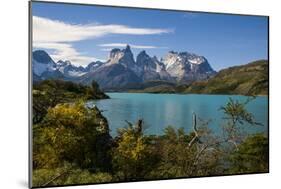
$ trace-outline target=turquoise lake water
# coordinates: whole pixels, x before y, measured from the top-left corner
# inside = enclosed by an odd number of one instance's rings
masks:
[[[211,120],[209,127],[215,132],[220,132],[222,123],[225,123],[224,114],[218,109],[227,103],[230,97],[236,100],[244,101],[249,97],[236,95],[214,95],[172,94],[159,94],[137,93],[107,93],[111,99],[98,100],[89,102],[89,105],[95,104],[99,109],[103,111],[102,114],[107,118],[112,136],[116,135],[116,129],[127,126],[126,120],[134,123],[139,119],[143,119],[145,126],[145,134],[163,134],[163,129],[170,125],[176,128],[183,127],[187,133],[192,130],[192,112],[196,113],[197,117],[206,121]],[[256,121],[263,124],[263,126],[259,126],[243,125],[243,131],[248,133],[263,132],[268,132],[268,96],[258,97],[252,101],[246,106],[248,111],[254,115]]]

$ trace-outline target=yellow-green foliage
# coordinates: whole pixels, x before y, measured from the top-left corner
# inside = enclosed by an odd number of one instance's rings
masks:
[[[106,150],[110,142],[109,130],[106,119],[102,117],[100,113],[96,108],[92,109],[86,108],[84,102],[77,102],[75,103],[61,104],[49,109],[47,114],[42,123],[38,125],[34,128],[34,147],[33,149],[34,159],[33,163],[35,168],[55,167],[65,160],[75,163],[83,167],[93,166],[97,169],[102,165],[100,165],[106,158]],[[102,158],[97,156],[97,153],[105,155]],[[44,157],[51,157],[49,161]],[[104,143],[106,145],[97,145]]]
[[[48,108],[53,107],[60,103],[74,102],[74,101],[82,99],[86,100],[97,99],[110,98],[100,90],[98,85],[94,80],[91,87],[78,84],[69,81],[57,80],[45,80],[40,82],[33,85],[32,98],[33,96],[33,124],[36,124],[42,121],[47,112]]]
[[[117,174],[119,178],[126,180],[135,179],[143,177],[143,170],[149,155],[148,150],[149,152],[148,146],[145,142],[143,135],[134,128],[134,127],[131,126],[119,132],[118,140],[117,143],[117,147],[113,149],[113,165]]]
[[[119,139],[117,150],[116,148],[116,153],[120,154],[125,159],[132,161],[137,161],[141,159],[144,154],[143,153],[145,150],[146,146],[144,143],[143,137],[141,136],[137,136],[131,131],[133,130],[128,130],[128,131],[123,133],[120,140]]]

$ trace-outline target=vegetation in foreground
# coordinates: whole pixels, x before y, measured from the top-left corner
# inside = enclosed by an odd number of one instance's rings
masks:
[[[43,115],[37,108],[33,108],[34,115],[40,115],[41,119],[33,119],[33,187],[79,184],[129,181],[202,176],[268,172],[268,137],[262,133],[246,136],[242,132],[245,122],[249,123],[253,126],[258,126],[251,113],[247,111],[245,107],[249,101],[241,102],[230,99],[228,103],[219,110],[225,113],[225,120],[222,124],[223,135],[217,136],[208,129],[208,122],[198,119],[194,112],[193,117],[193,133],[185,133],[183,129],[175,129],[171,126],[166,128],[163,135],[157,136],[143,135],[143,120],[138,120],[136,124],[129,123],[118,131],[117,136],[113,138],[109,133],[109,127],[107,121],[96,107],[88,108],[85,104],[85,100],[95,98],[102,94],[99,90],[59,81],[46,81],[34,87],[33,96],[33,106],[44,107],[46,111]],[[58,90],[55,96],[48,95]],[[75,86],[68,89],[68,85]]]
[[[81,84],[77,84],[70,81],[56,80],[46,80],[34,83],[32,93],[33,100],[32,98],[33,118],[33,124],[37,124],[37,123],[41,122],[47,113],[48,109],[54,107],[58,104],[63,103],[69,103],[74,102],[78,100],[89,100],[109,98],[108,96],[99,89],[99,85],[94,81],[92,82],[91,86],[85,86]]]

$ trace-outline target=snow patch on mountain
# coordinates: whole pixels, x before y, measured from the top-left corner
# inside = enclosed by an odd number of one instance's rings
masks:
[[[44,72],[52,72],[56,70],[55,63],[45,51],[40,50],[33,52],[33,61],[32,65],[33,71],[37,76],[41,76]]]
[[[211,67],[205,57],[194,54],[193,53],[183,52],[177,53],[179,52],[170,51],[162,60],[165,66],[166,70],[171,76],[175,78],[179,81],[187,81],[200,80],[205,79],[209,77],[215,73],[215,72]]]
[[[154,80],[162,80],[172,82],[188,83],[199,80],[203,80],[213,76],[216,72],[212,68],[205,57],[197,55],[193,53],[185,52],[179,52],[171,51],[165,56],[159,60],[156,56],[150,57],[145,51],[141,51],[135,58],[128,44],[125,49],[121,49],[115,48],[110,51],[108,60],[105,62],[98,61],[89,63],[85,68],[81,66],[75,66],[69,61],[64,61],[60,60],[56,64],[46,52],[41,50],[33,52],[33,72],[35,75],[44,79],[59,77],[59,78],[63,77],[66,79],[70,79],[74,81],[90,83],[93,79],[97,79],[103,86],[101,87],[124,86],[130,83],[144,82]]]

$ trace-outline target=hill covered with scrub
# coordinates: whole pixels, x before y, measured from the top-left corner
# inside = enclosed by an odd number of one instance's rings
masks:
[[[268,68],[268,60],[260,60],[258,61],[252,62],[244,65],[231,67],[220,71],[213,77],[207,80],[203,81],[197,81],[190,84],[182,85],[178,85],[170,83],[166,83],[162,82],[158,85],[152,85],[152,83],[159,83],[159,81],[152,81],[138,88],[132,88],[127,91],[132,92],[136,92],[159,93],[179,93],[212,94],[229,94],[250,95],[248,96],[257,95],[268,95],[268,87],[269,83],[268,78],[269,73]]]
[[[268,60],[260,60],[245,65],[232,67],[222,70],[214,77],[206,81],[198,82],[194,82],[183,91],[185,93],[196,93],[217,94],[230,94],[253,95],[268,95],[268,82],[269,84],[268,77],[269,73],[268,68]]]

